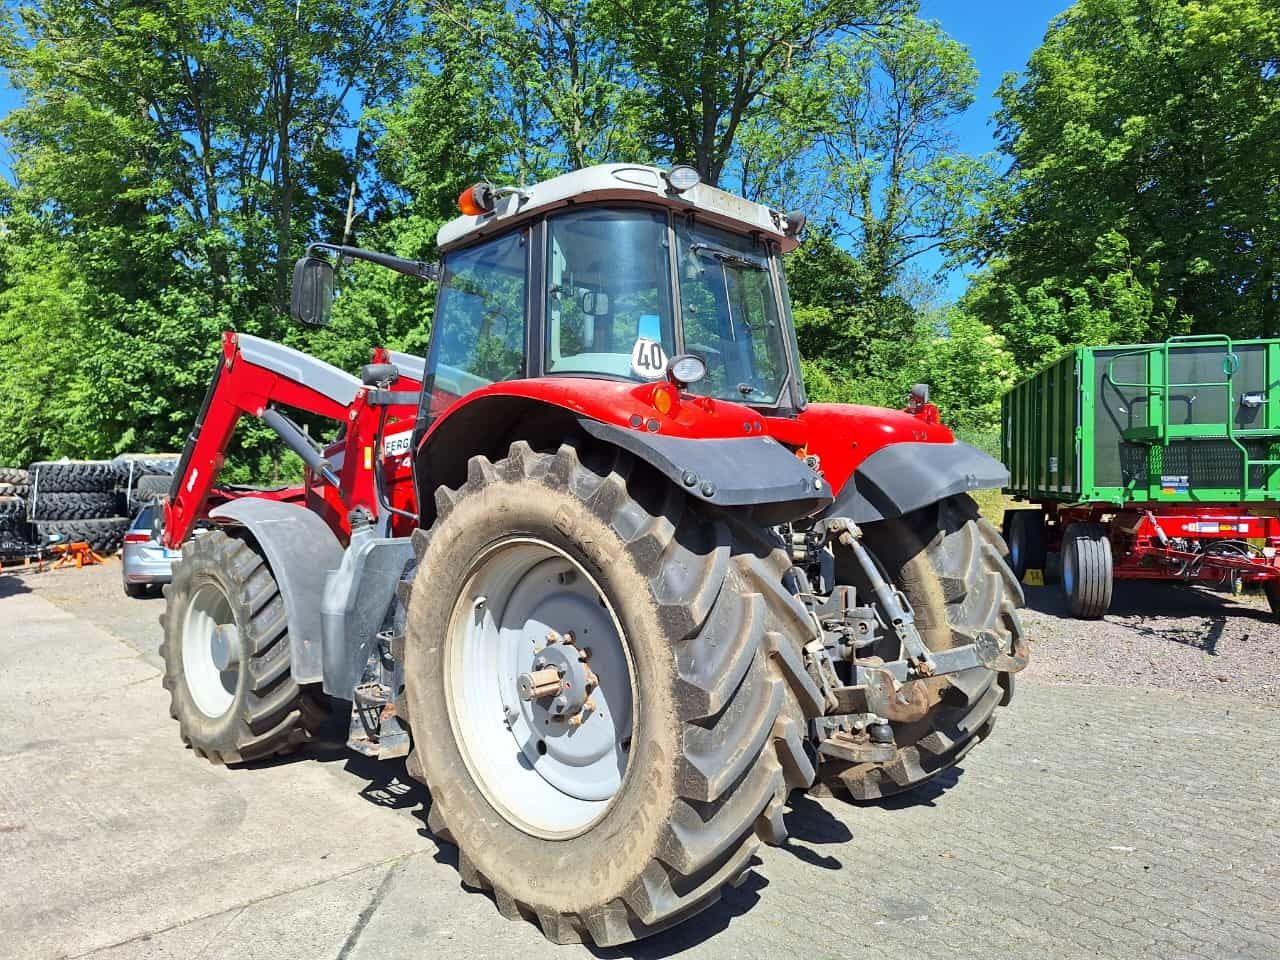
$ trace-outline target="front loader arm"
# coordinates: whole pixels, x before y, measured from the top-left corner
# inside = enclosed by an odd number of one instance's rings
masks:
[[[251,336],[227,332],[223,336],[223,356],[218,365],[175,473],[169,497],[164,503],[163,544],[176,550],[192,531],[196,522],[207,514],[209,499],[236,425],[242,414],[263,418],[289,443],[291,425],[271,409],[277,404],[343,422],[361,385],[356,378],[299,351]],[[326,465],[308,462],[314,468]]]

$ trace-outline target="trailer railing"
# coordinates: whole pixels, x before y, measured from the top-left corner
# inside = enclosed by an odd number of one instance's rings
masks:
[[[1229,336],[1222,334],[1198,334],[1171,337],[1162,344],[1120,353],[1108,359],[1105,380],[1116,388],[1140,389],[1149,397],[1160,397],[1161,403],[1154,405],[1158,411],[1155,423],[1125,429],[1121,434],[1124,440],[1165,446],[1173,439],[1226,439],[1241,452],[1241,499],[1247,498],[1252,469],[1261,467],[1280,468],[1280,459],[1253,459],[1242,439],[1280,435],[1280,430],[1273,428],[1238,428],[1232,420],[1237,404],[1232,379],[1240,368],[1240,359]],[[1170,422],[1170,402],[1174,389],[1220,389],[1224,391],[1224,420],[1220,423],[1197,423],[1175,424]],[[1173,382],[1170,360],[1173,350],[1223,343],[1225,351],[1221,365],[1223,380]],[[1148,359],[1148,377],[1152,355],[1159,355],[1164,382],[1116,380],[1112,373],[1117,362],[1130,357],[1143,356]],[[1270,403],[1270,395],[1254,399],[1254,405]],[[1244,404],[1247,397],[1241,396],[1238,402]]]

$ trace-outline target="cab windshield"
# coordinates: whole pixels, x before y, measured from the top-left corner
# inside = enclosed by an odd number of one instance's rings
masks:
[[[690,386],[690,392],[766,406],[777,402],[788,373],[786,342],[773,283],[770,253],[763,243],[682,219],[672,231],[665,213],[645,210],[589,208],[548,219],[545,370],[549,374],[599,374],[641,381],[662,378],[667,358],[679,352],[694,353],[706,361],[707,378]],[[673,260],[679,283],[672,283]]]

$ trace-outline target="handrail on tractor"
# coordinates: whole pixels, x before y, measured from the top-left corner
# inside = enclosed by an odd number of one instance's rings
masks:
[[[1240,368],[1240,356],[1235,352],[1232,339],[1224,334],[1193,334],[1170,337],[1163,344],[1120,353],[1109,359],[1105,373],[1105,380],[1113,386],[1144,389],[1148,396],[1163,395],[1165,400],[1160,406],[1160,419],[1157,436],[1152,439],[1166,445],[1170,434],[1168,392],[1175,388],[1199,387],[1203,388],[1222,387],[1226,394],[1226,418],[1222,425],[1224,437],[1240,450],[1242,460],[1241,497],[1247,494],[1250,469],[1254,466],[1280,466],[1280,460],[1252,460],[1247,449],[1236,434],[1232,415],[1233,405],[1232,379]],[[1163,383],[1117,381],[1113,375],[1114,364],[1121,359],[1140,355],[1149,356],[1159,350],[1162,361],[1162,371],[1167,379],[1170,371],[1170,351],[1179,347],[1208,343],[1224,343],[1226,348],[1222,363],[1224,380],[1176,382],[1168,379]]]

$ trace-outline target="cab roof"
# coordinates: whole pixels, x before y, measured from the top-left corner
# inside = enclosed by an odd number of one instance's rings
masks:
[[[703,219],[736,233],[761,236],[777,243],[782,253],[797,247],[797,237],[787,232],[787,219],[784,213],[702,183],[680,192],[670,186],[662,169],[634,164],[602,164],[574,171],[528,187],[513,188],[497,197],[494,210],[478,216],[463,215],[445,224],[437,234],[437,246],[443,251],[504,231],[512,225],[527,221],[556,209],[579,204],[619,201],[641,202],[689,213],[698,213]]]

